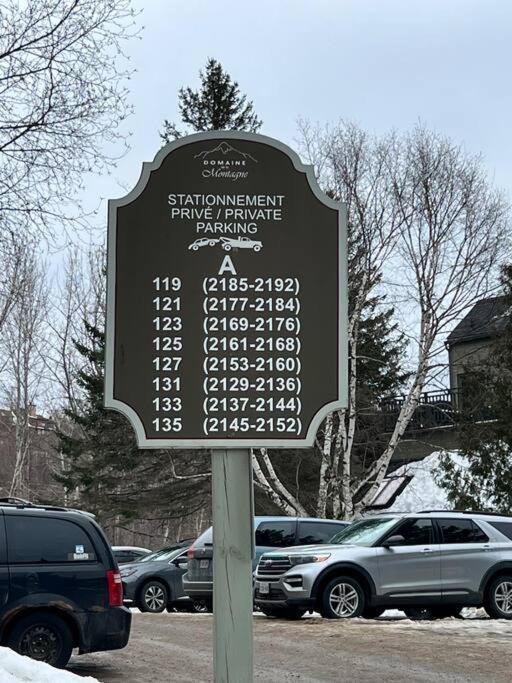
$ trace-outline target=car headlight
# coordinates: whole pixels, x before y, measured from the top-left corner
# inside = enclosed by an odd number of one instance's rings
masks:
[[[121,569],[120,572],[121,577],[124,578],[132,575],[136,573],[137,570],[134,568],[128,568],[126,569]]]
[[[330,557],[330,553],[317,554],[301,555],[290,555],[289,558],[292,565],[298,565],[310,563],[314,563],[326,561]]]

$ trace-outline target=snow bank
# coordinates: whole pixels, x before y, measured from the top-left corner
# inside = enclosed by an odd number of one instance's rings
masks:
[[[57,669],[45,663],[36,661],[27,657],[20,655],[9,649],[4,647],[0,647],[0,683],[100,683],[92,677],[80,677],[72,673],[62,670]]]
[[[425,509],[450,509],[454,506],[448,502],[447,493],[435,482],[434,473],[440,461],[441,452],[435,452],[422,460],[406,464],[393,472],[392,476],[412,476],[413,478],[404,490],[387,510],[394,512],[413,512]],[[449,452],[448,454],[458,466],[464,467],[465,459],[457,452]]]

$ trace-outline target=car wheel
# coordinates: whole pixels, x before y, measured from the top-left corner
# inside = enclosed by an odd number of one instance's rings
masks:
[[[302,609],[298,608],[290,607],[278,607],[264,606],[260,605],[259,608],[266,616],[281,619],[294,620],[298,620],[302,618],[306,611]]]
[[[224,244],[223,247],[224,250],[229,251],[231,250],[231,245],[227,244]]]
[[[44,662],[61,669],[66,666],[71,656],[73,645],[72,635],[69,626],[61,619],[53,614],[43,613],[35,613],[21,619],[15,624],[6,641],[7,646],[19,653],[35,660]]]
[[[137,605],[141,612],[159,613],[164,611],[168,602],[168,591],[165,585],[161,582],[156,580],[146,582],[140,592],[140,597]]]
[[[386,608],[374,607],[366,607],[363,611],[361,615],[363,618],[370,619],[376,619],[381,616],[384,612]]]
[[[212,606],[208,601],[202,600],[193,600],[191,611],[195,613],[210,613],[213,611]]]
[[[199,245],[193,245],[191,248],[192,250],[197,251],[199,247],[197,246]]]
[[[259,252],[261,250],[261,246],[257,245],[253,247],[253,249],[255,252]]]
[[[365,608],[365,597],[363,589],[357,580],[351,577],[345,576],[340,576],[331,580],[325,587],[321,595],[320,612],[324,618],[337,619],[355,618],[361,616]]]
[[[486,591],[484,603],[485,610],[491,618],[508,619],[512,619],[512,575],[501,576],[493,580]]]
[[[215,246],[216,242],[217,241],[211,240],[209,242],[209,246]]]

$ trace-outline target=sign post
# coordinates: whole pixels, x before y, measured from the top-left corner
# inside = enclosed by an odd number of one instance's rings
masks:
[[[215,681],[222,682],[251,683],[253,670],[252,633],[253,591],[252,586],[252,559],[254,554],[253,533],[253,497],[251,452],[247,448],[212,451],[212,490],[214,541],[213,547],[214,577],[214,659]]]
[[[323,194],[316,183],[312,167],[304,166],[297,155],[281,142],[260,135],[233,131],[214,131],[181,138],[160,150],[152,163],[145,163],[137,186],[124,198],[109,201],[105,406],[122,412],[133,425],[140,448],[212,448],[214,545],[215,681],[250,681],[252,674],[252,505],[251,448],[303,448],[312,446],[320,423],[329,412],[347,406],[347,257],[344,207]]]

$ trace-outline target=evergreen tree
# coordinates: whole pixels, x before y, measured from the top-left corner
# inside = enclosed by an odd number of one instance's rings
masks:
[[[79,412],[66,410],[70,428],[59,432],[59,449],[65,460],[65,469],[57,478],[77,499],[76,503],[94,512],[107,527],[119,521],[146,518],[154,510],[163,518],[187,516],[208,505],[210,496],[209,461],[204,451],[188,450],[140,450],[137,446],[133,428],[123,414],[103,408],[105,333],[85,322],[87,344],[76,343],[76,347],[84,360],[84,366],[76,379],[84,394],[84,400]],[[214,59],[209,59],[204,73],[200,72],[201,90],[195,93],[191,88],[182,88],[179,93],[181,119],[195,132],[219,129],[257,131],[261,124],[253,109],[253,104],[240,94],[239,87]],[[161,136],[165,143],[183,135],[166,119]]]
[[[186,516],[203,506],[209,497],[209,477],[194,476],[206,469],[204,452],[184,451],[142,450],[138,449],[133,429],[123,414],[104,408],[104,364],[105,342],[104,333],[85,322],[87,340],[85,344],[75,342],[75,346],[85,362],[76,379],[83,392],[83,399],[80,411],[67,410],[68,428],[58,432],[59,449],[65,460],[65,468],[57,478],[79,505],[95,513],[106,527],[121,521],[145,518],[156,509],[166,517]]]
[[[512,264],[503,269],[502,276],[505,298],[503,330],[495,340],[487,361],[476,368],[466,368],[464,375],[464,390],[460,398],[462,403],[461,451],[467,462],[467,466],[461,467],[447,454],[442,458],[436,477],[440,485],[447,490],[450,502],[458,509],[472,509],[491,510],[512,515],[512,275]]]
[[[356,401],[356,429],[352,457],[356,467],[367,466],[378,456],[386,440],[380,414],[377,409],[382,401],[401,392],[409,376],[402,371],[406,343],[403,335],[399,333],[397,323],[393,321],[395,309],[385,306],[385,297],[373,297],[366,305],[359,332],[358,343],[358,379]],[[281,481],[301,502],[307,510],[314,514],[318,489],[318,458],[314,448],[312,451],[298,450],[269,450],[273,465]],[[255,493],[258,509],[263,513],[276,513],[276,509],[256,487]]]
[[[246,95],[241,95],[238,82],[232,81],[231,77],[215,59],[209,58],[204,71],[200,71],[201,88],[196,92],[189,87],[180,89],[178,97],[179,101],[179,109],[182,121],[190,127],[190,131],[181,132],[174,123],[164,120],[164,130],[159,134],[165,144],[190,132],[199,132],[213,130],[236,130],[256,132],[260,129],[262,122],[257,116],[254,110],[252,101],[248,101]]]
[[[383,401],[401,393],[410,374],[402,370],[406,347],[405,336],[398,331],[398,325],[394,320],[395,310],[391,307],[385,307],[385,297],[375,297],[368,300],[364,310],[358,335],[357,369],[358,376],[356,402],[357,422],[352,457],[367,467],[380,453],[386,441],[386,432],[377,410]]]

